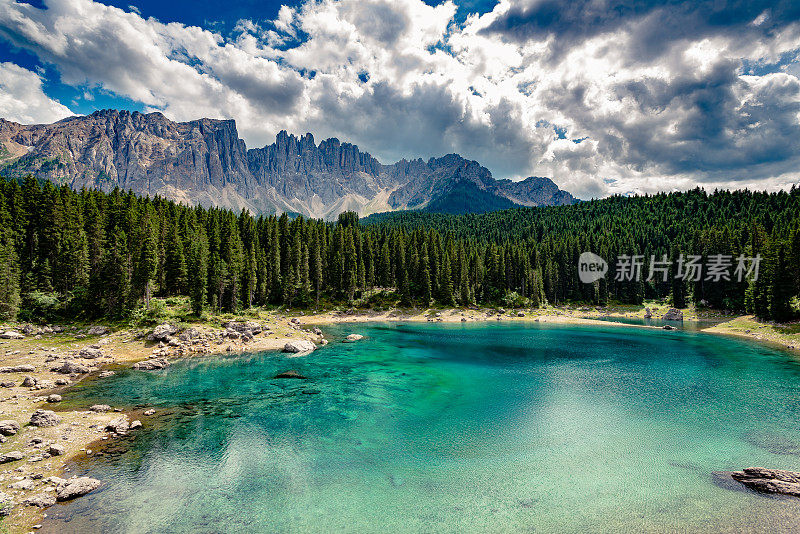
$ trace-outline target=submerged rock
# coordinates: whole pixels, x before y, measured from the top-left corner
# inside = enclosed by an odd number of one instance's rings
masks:
[[[84,476],[69,479],[57,487],[56,496],[58,501],[64,501],[85,495],[100,487],[101,483],[99,480],[89,477]]]
[[[61,417],[51,410],[37,409],[32,415],[30,421],[31,425],[39,427],[49,427],[58,425],[61,421]]]
[[[275,378],[286,379],[307,379],[307,377],[301,374],[295,370],[288,370],[275,375]]]
[[[154,358],[137,363],[133,365],[133,369],[144,370],[158,370],[163,369],[170,365],[168,361],[162,358]]]
[[[349,334],[344,341],[347,342],[353,342],[361,340],[365,336],[358,334]]]
[[[780,494],[800,497],[800,472],[771,469],[760,467],[750,467],[743,470],[730,473],[732,478],[750,488],[760,492]]]
[[[295,340],[287,342],[284,346],[283,352],[292,353],[300,353],[311,352],[315,350],[316,346],[313,342],[306,340]]]

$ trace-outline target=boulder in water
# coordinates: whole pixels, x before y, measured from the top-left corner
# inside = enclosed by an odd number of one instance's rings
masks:
[[[84,476],[68,479],[57,487],[56,496],[58,501],[64,501],[85,495],[98,488],[102,484],[99,480],[89,477]]]
[[[288,370],[275,375],[275,378],[284,379],[307,379],[307,377],[301,374],[295,370]]]
[[[314,351],[316,349],[316,345],[312,341],[302,340],[297,340],[289,341],[284,345],[283,352],[292,353],[305,353]]]
[[[123,415],[110,421],[106,426],[106,430],[119,434],[126,434],[130,427],[127,416]]]
[[[154,358],[147,360],[134,364],[133,368],[135,369],[148,371],[151,370],[159,370],[169,366],[169,362],[167,360],[160,358]]]
[[[351,342],[355,342],[361,340],[365,336],[358,334],[349,334],[344,341],[349,343]]]
[[[764,468],[762,467],[750,467],[742,470],[730,473],[732,478],[750,488],[760,492],[780,494],[800,497],[800,472]]]

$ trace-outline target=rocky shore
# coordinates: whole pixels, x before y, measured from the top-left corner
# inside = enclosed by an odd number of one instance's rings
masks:
[[[271,321],[227,321],[220,327],[204,325],[183,327],[170,322],[150,329],[113,329],[100,325],[80,328],[57,326],[9,325],[0,328],[0,352],[3,356],[0,369],[0,507],[1,525],[13,532],[26,532],[36,528],[46,514],[46,509],[57,502],[77,498],[100,487],[103,481],[87,477],[74,477],[69,466],[74,461],[93,456],[102,443],[133,432],[148,424],[148,418],[157,413],[152,408],[138,414],[128,413],[107,404],[65,409],[59,407],[69,395],[69,387],[83,379],[101,380],[114,375],[119,369],[129,367],[145,372],[159,371],[177,359],[221,353],[283,349],[287,344],[298,343],[313,347],[324,342],[321,333],[303,329],[297,320],[277,318]]]

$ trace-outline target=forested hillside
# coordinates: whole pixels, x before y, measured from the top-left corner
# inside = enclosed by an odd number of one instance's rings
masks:
[[[20,182],[0,180],[0,318],[45,319],[58,317],[124,317],[156,296],[189,295],[196,314],[206,309],[233,311],[253,306],[274,305],[309,307],[324,303],[369,303],[463,305],[498,303],[514,306],[537,306],[569,300],[600,304],[613,300],[638,304],[645,298],[666,298],[683,308],[689,299],[708,301],[709,306],[751,311],[762,317],[786,320],[793,316],[800,287],[800,191],[774,193],[720,192],[709,195],[701,191],[629,198],[615,197],[571,206],[507,210],[483,215],[451,216],[411,212],[371,218],[364,224],[352,212],[341,215],[337,224],[303,218],[254,216],[213,208],[189,207],[159,198],[141,198],[129,192],[76,191],[27,178]],[[679,255],[731,255],[762,256],[758,280],[682,280],[675,271]],[[607,259],[611,270],[605,278],[586,285],[578,280],[578,256],[589,250]],[[615,280],[614,267],[622,255],[643,255],[646,259],[641,280]],[[672,264],[667,280],[645,280],[650,257],[667,255]]]

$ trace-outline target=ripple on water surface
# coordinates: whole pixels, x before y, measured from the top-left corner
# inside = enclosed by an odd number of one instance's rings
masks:
[[[89,471],[105,483],[101,490],[71,503],[49,508],[45,532],[296,532],[631,531],[707,530],[737,532],[750,529],[793,530],[800,528],[800,505],[796,500],[764,497],[728,484],[716,472],[756,465],[800,469],[800,366],[788,354],[746,342],[698,333],[615,327],[501,324],[435,325],[393,323],[330,327],[327,333],[336,340],[356,330],[366,338],[351,344],[335,342],[301,359],[270,353],[183,361],[157,373],[130,371],[77,387],[64,402],[158,407],[158,412],[120,454],[108,454],[76,469]],[[273,379],[276,373],[294,368],[310,380]]]

